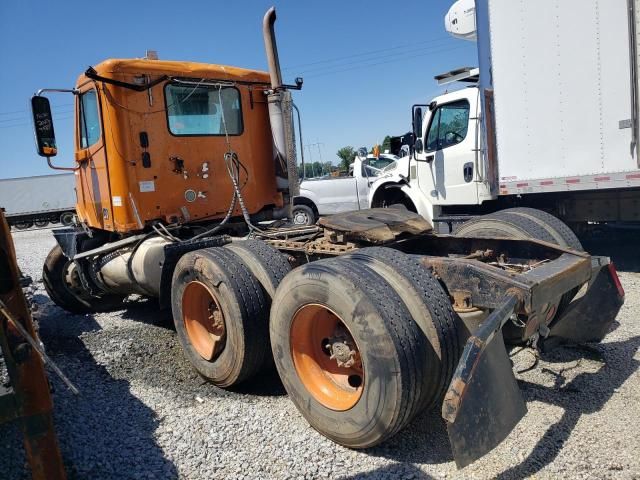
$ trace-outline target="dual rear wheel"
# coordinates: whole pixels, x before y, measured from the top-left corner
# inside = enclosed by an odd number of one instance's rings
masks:
[[[246,380],[274,360],[283,384],[293,402],[313,427],[334,441],[353,448],[362,448],[376,445],[398,432],[417,414],[442,399],[460,354],[454,315],[447,295],[427,269],[407,255],[385,248],[363,249],[350,256],[313,262],[291,271],[286,258],[264,242],[242,241],[225,247],[200,250],[185,255],[178,263],[173,277],[172,302],[177,333],[187,357],[200,374],[221,387],[229,387]]]
[[[268,320],[271,298],[280,282],[291,268],[285,257],[265,243],[255,240],[247,240],[226,246],[198,250],[185,254],[178,263],[174,271],[172,285],[172,311],[177,334],[184,352],[189,361],[202,376],[220,387],[232,387],[250,378],[273,362],[269,343]]]
[[[418,414],[441,399],[449,383],[459,356],[456,327],[449,300],[442,288],[427,269],[401,252],[379,247],[363,249],[354,255],[309,263],[291,272],[284,280],[275,295],[271,311],[270,330],[274,359],[281,379],[292,401],[315,429],[338,443],[353,448],[366,448],[381,443],[398,432]]]

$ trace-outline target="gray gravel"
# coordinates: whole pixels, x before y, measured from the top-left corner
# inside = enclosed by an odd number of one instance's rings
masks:
[[[615,328],[602,344],[587,348],[563,348],[543,356],[537,368],[518,376],[530,412],[497,450],[462,471],[455,470],[443,425],[436,413],[428,413],[415,420],[411,426],[381,447],[359,452],[339,447],[311,429],[287,398],[275,374],[265,376],[232,393],[205,383],[190,367],[181,352],[174,331],[166,325],[169,320],[149,301],[131,301],[123,311],[85,316],[70,315],[49,302],[40,280],[43,260],[54,242],[49,230],[17,232],[14,236],[21,268],[37,282],[34,296],[42,339],[52,357],[83,392],[75,397],[53,376],[56,427],[69,477],[86,479],[165,478],[481,478],[559,478],[640,478],[640,372],[640,322],[640,273],[634,260],[623,264],[629,271],[620,274],[628,296]],[[12,424],[0,426],[0,478],[28,478],[18,428]],[[533,362],[532,354],[526,350],[514,357],[516,368],[525,368]]]

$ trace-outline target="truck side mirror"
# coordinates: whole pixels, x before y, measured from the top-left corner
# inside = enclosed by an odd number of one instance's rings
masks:
[[[34,131],[37,149],[37,153],[41,156],[46,157],[51,157],[57,155],[57,148],[50,105],[49,100],[45,97],[36,95],[32,97],[31,102]]]
[[[418,107],[414,107],[413,116],[413,133],[415,138],[418,138],[422,136],[422,123],[423,115],[422,108]]]
[[[422,139],[421,138],[417,138],[414,144],[414,149],[416,153],[422,153],[424,148]]]

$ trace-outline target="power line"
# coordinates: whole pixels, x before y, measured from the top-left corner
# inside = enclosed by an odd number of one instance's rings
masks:
[[[371,55],[378,53],[395,50],[403,48],[426,44],[440,41],[451,38],[447,36],[437,38],[430,39],[419,42],[410,43],[382,49],[374,50],[353,54],[321,60],[303,64],[300,64],[284,68],[281,70],[286,71],[298,68],[325,63],[330,63],[336,61],[352,58]]]
[[[11,118],[0,119],[0,124],[4,122],[8,122],[24,120],[32,118],[31,117],[31,115],[22,115],[22,116]],[[74,109],[68,109],[60,110],[56,109],[54,110],[55,114],[65,114],[72,113]]]
[[[32,122],[27,121],[27,122],[20,123],[11,125],[0,125],[0,129],[1,129],[26,126],[32,126]],[[54,120],[57,121],[67,120],[71,119],[75,116],[72,114],[73,115],[55,117]]]
[[[385,61],[366,64],[352,66],[352,67],[329,71],[323,72],[316,74],[307,76],[306,78],[315,78],[323,76],[336,74],[345,72],[355,70],[377,66],[396,62],[434,54],[447,52],[461,49],[466,47],[462,46],[453,47],[437,51],[428,52],[399,58],[395,58]]]
[[[0,116],[15,114],[24,114],[25,112],[30,113],[30,109],[25,109],[21,110],[5,112],[0,112]],[[75,104],[71,103],[65,103],[67,104],[53,105],[52,104],[52,109],[55,109],[68,106],[72,106]]]
[[[306,75],[310,73],[312,74],[316,71],[320,71],[324,69],[333,69],[367,62],[376,61],[387,58],[393,58],[419,52],[427,52],[431,51],[435,48],[440,48],[446,46],[446,44],[436,45],[398,52],[392,52],[370,58],[366,58],[358,60],[329,65],[320,65],[298,73],[301,75]]]

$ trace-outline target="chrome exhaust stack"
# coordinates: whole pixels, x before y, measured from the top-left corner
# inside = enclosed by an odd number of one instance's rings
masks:
[[[277,17],[276,14],[275,7],[271,7],[266,13],[263,19],[263,34],[269,71],[271,79],[271,85],[273,90],[276,91],[282,87],[282,79],[275,35],[275,22]]]
[[[299,194],[299,184],[297,167],[295,133],[293,119],[293,110],[292,96],[286,85],[283,85],[275,35],[275,28],[276,14],[275,7],[271,7],[266,13],[263,20],[263,35],[271,83],[271,88],[267,93],[269,115],[274,145],[274,159],[276,171],[277,186],[284,194],[286,216],[291,217],[291,199]]]

